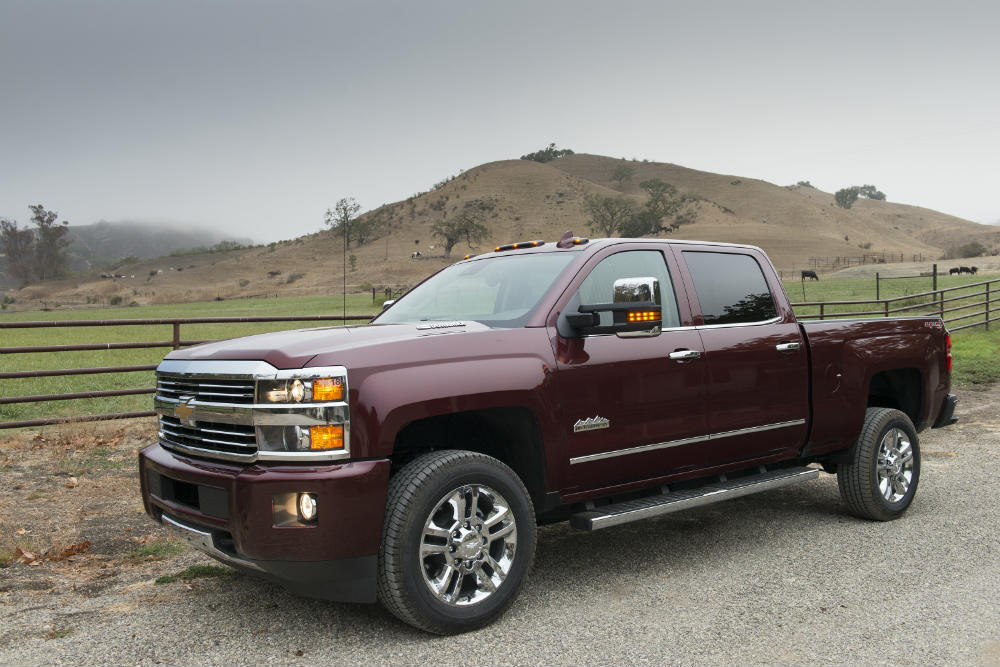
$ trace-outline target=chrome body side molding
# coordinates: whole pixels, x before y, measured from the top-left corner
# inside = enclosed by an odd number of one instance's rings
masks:
[[[645,445],[570,458],[570,464],[577,464],[621,456],[645,452],[731,437],[777,429],[797,426],[805,424],[805,419],[793,420],[735,430],[709,434],[687,438]]]

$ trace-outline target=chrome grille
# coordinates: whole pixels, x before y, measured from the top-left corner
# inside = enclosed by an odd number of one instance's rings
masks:
[[[182,397],[193,397],[202,403],[241,404],[254,404],[255,383],[253,379],[233,379],[203,378],[157,373],[157,395],[164,398],[178,400]]]
[[[159,440],[163,445],[192,453],[202,452],[225,455],[236,460],[253,458],[258,450],[255,427],[251,425],[239,425],[200,421],[194,422],[194,427],[182,422],[177,418],[161,415],[159,419]]]

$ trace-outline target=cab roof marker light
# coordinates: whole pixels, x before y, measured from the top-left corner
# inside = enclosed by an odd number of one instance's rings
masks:
[[[545,240],[535,240],[537,241],[525,242],[520,242],[502,245],[495,248],[494,252],[501,252],[503,251],[520,249],[545,245]]]

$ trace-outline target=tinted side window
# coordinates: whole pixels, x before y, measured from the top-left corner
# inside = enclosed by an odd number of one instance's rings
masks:
[[[627,278],[654,277],[658,281],[662,315],[662,327],[667,328],[681,326],[672,283],[662,252],[651,250],[637,250],[620,252],[604,259],[595,267],[579,287],[578,296],[580,304],[593,304],[612,303],[614,298],[613,284],[616,280]],[[612,320],[611,313],[601,313],[602,325],[610,325]]]
[[[711,252],[684,251],[683,255],[693,280],[706,325],[757,322],[771,319],[777,316],[775,304],[762,271],[755,259],[749,255]]]

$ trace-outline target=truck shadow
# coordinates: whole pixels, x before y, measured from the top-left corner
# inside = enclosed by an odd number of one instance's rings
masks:
[[[518,601],[498,623],[522,624],[524,615],[559,614],[569,601],[576,605],[582,598],[598,606],[603,600],[640,594],[621,579],[625,572],[629,581],[698,578],[714,579],[742,568],[750,578],[758,567],[796,545],[816,542],[837,524],[859,521],[849,516],[840,502],[835,480],[830,477],[817,482],[767,492],[665,516],[593,532],[577,531],[564,522],[539,527],[534,566]],[[336,603],[297,597],[272,584],[243,576],[232,592],[248,602],[236,602],[235,609],[252,609],[262,598],[269,601],[267,606],[292,624],[296,618],[308,619],[310,625],[322,627],[325,640],[354,643],[386,640],[424,643],[448,640],[423,633],[402,623],[378,605]]]

